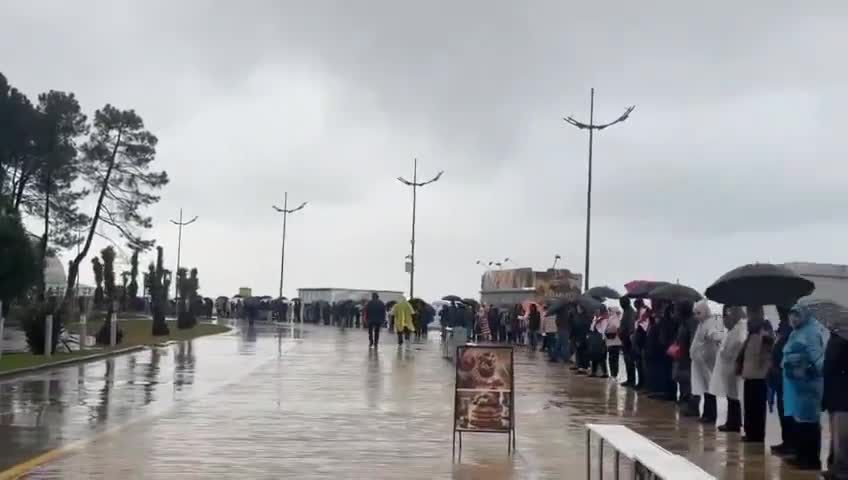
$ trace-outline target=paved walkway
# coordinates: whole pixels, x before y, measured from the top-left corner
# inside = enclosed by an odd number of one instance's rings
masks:
[[[605,380],[572,376],[562,365],[548,364],[540,355],[520,349],[516,354],[517,455],[507,457],[505,435],[467,435],[461,464],[451,462],[453,367],[440,357],[438,342],[410,345],[399,349],[387,337],[378,352],[368,352],[366,332],[309,326],[303,332],[266,326],[90,364],[0,385],[0,469],[43,453],[49,461],[35,470],[30,478],[269,478],[387,478],[428,479],[585,478],[585,422],[624,423],[676,453],[683,454],[720,478],[816,478],[783,469],[779,459],[764,455],[764,445],[742,445],[737,435],[724,435],[688,419],[679,419],[669,404],[648,400]],[[772,422],[769,429],[772,440],[778,428]]]

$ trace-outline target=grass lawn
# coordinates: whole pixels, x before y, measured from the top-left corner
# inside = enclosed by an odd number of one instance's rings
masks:
[[[123,341],[114,348],[119,349],[140,345],[152,345],[172,341],[190,340],[194,338],[226,332],[230,330],[228,326],[204,323],[198,323],[193,329],[179,330],[176,325],[176,321],[167,321],[171,335],[154,337],[151,333],[152,329],[152,320],[118,320],[119,327],[124,333]],[[93,354],[108,352],[113,349],[99,347],[95,348],[91,347],[82,352],[57,353],[49,357],[24,353],[4,353],[0,359],[0,372],[42,365]],[[100,328],[101,322],[88,322],[88,335],[93,335]],[[69,332],[74,333],[80,333],[80,323],[66,325]]]

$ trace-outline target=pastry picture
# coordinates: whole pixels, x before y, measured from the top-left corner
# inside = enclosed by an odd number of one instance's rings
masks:
[[[503,428],[503,416],[504,408],[500,401],[499,395],[495,393],[483,393],[477,395],[472,401],[469,407],[468,422],[471,427],[482,429],[498,429]]]

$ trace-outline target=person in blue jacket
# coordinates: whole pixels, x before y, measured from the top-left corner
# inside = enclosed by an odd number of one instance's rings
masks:
[[[824,382],[823,377],[824,355],[828,332],[815,317],[811,309],[803,303],[799,303],[790,310],[789,321],[793,329],[784,347],[782,359],[784,391],[784,414],[793,418],[795,423],[796,457],[788,462],[799,468],[807,470],[820,470],[821,430],[820,421]]]

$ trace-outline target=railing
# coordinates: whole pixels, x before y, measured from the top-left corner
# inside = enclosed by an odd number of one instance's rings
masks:
[[[592,447],[591,442],[593,432],[599,437],[598,452],[598,479],[602,480],[604,475],[604,446],[609,445],[613,450],[613,475],[616,480],[620,478],[621,455],[633,462],[632,480],[674,480],[678,479],[695,480],[715,480],[715,477],[709,474],[687,460],[664,449],[653,442],[625,426],[619,425],[587,424],[586,448],[586,480],[591,480],[592,461],[591,456]]]

